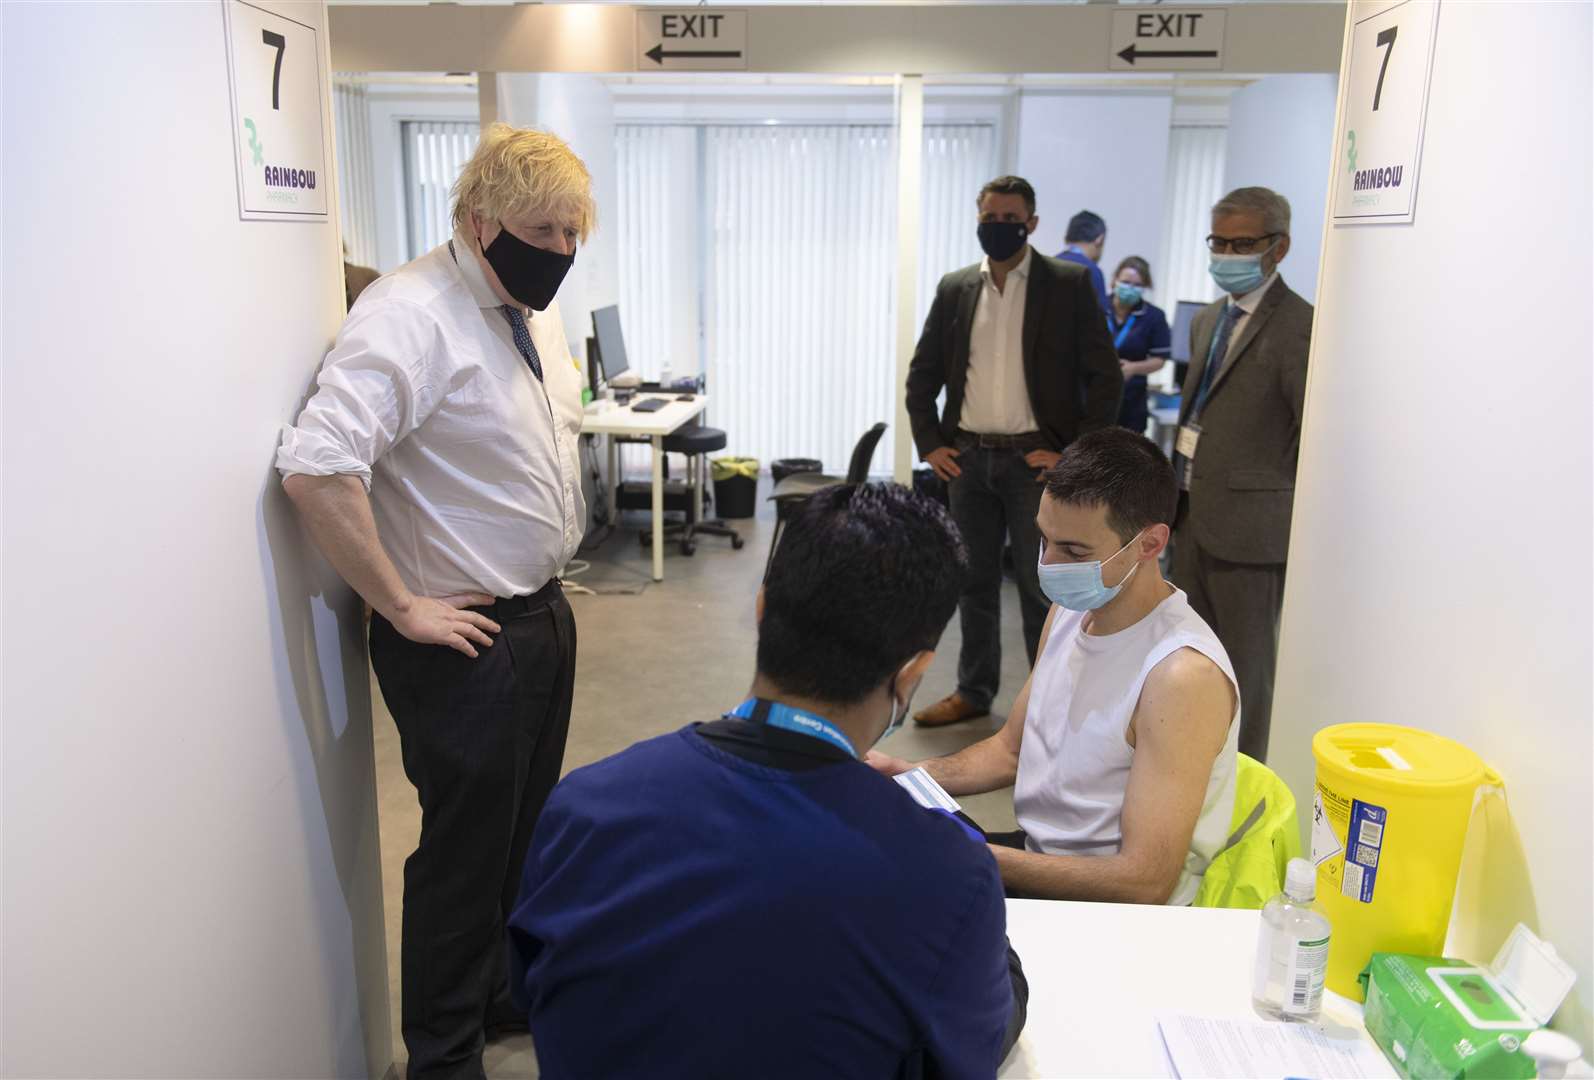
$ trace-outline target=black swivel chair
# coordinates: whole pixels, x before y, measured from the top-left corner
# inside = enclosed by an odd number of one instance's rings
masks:
[[[672,522],[665,526],[665,537],[679,539],[682,553],[688,556],[695,554],[698,533],[730,538],[733,549],[740,550],[745,542],[737,530],[721,518],[702,519],[703,494],[705,490],[707,454],[727,447],[727,435],[723,430],[705,426],[682,427],[663,439],[662,449],[666,453],[677,453],[687,456],[688,485],[693,497],[684,522]],[[642,532],[642,543],[652,544],[652,529]]]
[[[863,483],[868,477],[868,469],[878,444],[888,425],[882,422],[873,426],[856,442],[845,478],[816,473],[798,473],[788,476],[777,485],[769,498],[776,503],[776,523],[766,563],[765,575],[766,579],[785,524],[800,503],[814,493],[832,486]]]

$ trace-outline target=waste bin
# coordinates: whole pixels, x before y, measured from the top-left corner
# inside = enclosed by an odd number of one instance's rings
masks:
[[[777,485],[788,476],[799,473],[819,473],[823,471],[823,463],[815,459],[801,458],[785,458],[772,461],[771,470],[773,482]]]
[[[755,514],[759,463],[755,458],[721,457],[711,460],[711,472],[714,485],[714,498],[719,516],[725,519],[752,518]]]
[[[1438,957],[1443,949],[1474,798],[1480,786],[1500,786],[1500,777],[1472,750],[1450,739],[1410,727],[1376,723],[1349,723],[1324,728],[1312,739],[1317,771],[1311,830],[1312,858],[1318,869],[1317,903],[1333,925],[1327,973],[1327,988],[1354,1001],[1364,1000],[1358,977],[1374,952]]]

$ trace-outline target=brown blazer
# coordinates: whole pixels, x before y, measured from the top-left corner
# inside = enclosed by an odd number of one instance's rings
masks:
[[[1115,424],[1124,380],[1089,274],[1083,267],[1033,252],[1025,301],[1022,357],[1028,395],[1037,424],[1054,450],[1060,451],[1080,435]],[[946,274],[940,282],[908,372],[905,404],[920,457],[956,441],[967,378],[973,318],[982,282],[981,263]],[[937,397],[945,390],[945,406],[938,414]]]
[[[1194,462],[1187,515],[1181,525],[1209,554],[1226,561],[1250,564],[1285,563],[1287,555],[1302,420],[1313,307],[1287,287],[1281,276],[1267,291],[1231,349],[1228,362],[1219,372],[1199,421],[1202,431]],[[1188,421],[1226,298],[1198,312],[1191,325],[1191,362],[1183,388],[1180,422]]]
[[[373,269],[346,262],[344,264],[344,271],[346,291],[346,306],[351,309],[361,292],[380,277],[380,273]]]

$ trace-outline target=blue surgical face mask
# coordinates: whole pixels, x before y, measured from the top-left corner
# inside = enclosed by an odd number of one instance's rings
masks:
[[[1143,298],[1143,287],[1127,282],[1116,282],[1115,287],[1115,296],[1125,307],[1133,307],[1138,305]]]
[[[1209,272],[1219,288],[1231,294],[1242,295],[1253,291],[1265,281],[1261,254],[1214,254],[1210,255]]]
[[[893,734],[903,725],[910,709],[912,700],[917,689],[917,685],[910,691],[907,701],[901,704],[900,709],[897,701],[895,679],[889,691],[891,702],[891,714],[887,727],[874,744],[877,745]]]
[[[1045,543],[1043,539],[1038,559],[1038,575],[1041,589],[1051,601],[1068,610],[1081,612],[1099,609],[1115,598],[1138,567],[1138,561],[1117,585],[1105,586],[1102,574],[1104,563],[1113,559],[1138,541],[1140,534],[1137,535],[1106,560],[1088,562],[1049,564],[1044,563]]]

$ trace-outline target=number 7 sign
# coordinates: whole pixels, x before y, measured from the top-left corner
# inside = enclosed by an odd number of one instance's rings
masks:
[[[1349,12],[1350,25],[1341,76],[1340,109],[1333,180],[1332,220],[1335,225],[1363,223],[1408,223],[1413,220],[1430,73],[1436,37],[1439,0],[1356,0]]]
[[[244,0],[224,0],[226,32],[240,216],[247,220],[328,220],[328,187],[332,180],[326,162],[323,72],[319,28]]]

